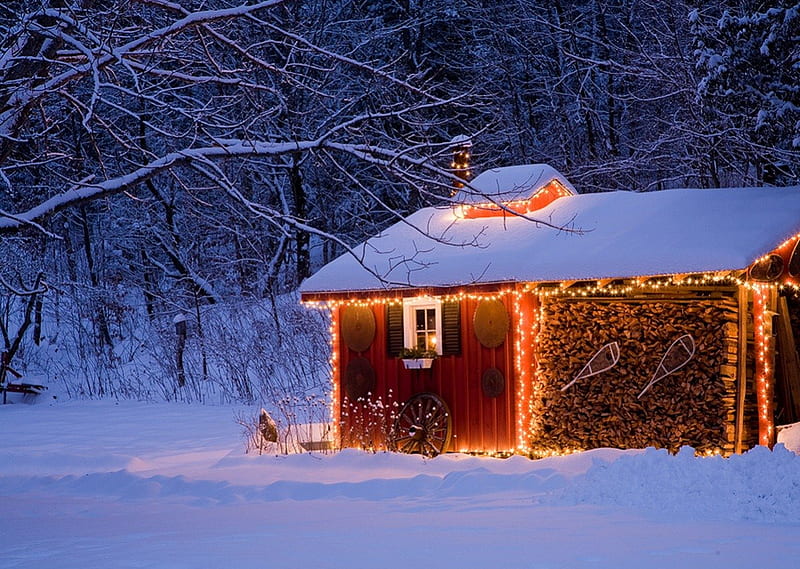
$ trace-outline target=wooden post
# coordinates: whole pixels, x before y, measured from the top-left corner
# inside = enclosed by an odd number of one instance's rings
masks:
[[[536,329],[538,314],[538,302],[534,293],[525,291],[520,284],[514,292],[514,308],[515,312],[514,325],[514,376],[513,381],[509,383],[511,389],[515,389],[516,421],[516,451],[526,453],[529,449],[529,434],[531,417],[530,409],[535,371],[534,349]]]
[[[758,414],[759,444],[771,448],[775,442],[774,413],[774,366],[775,344],[772,332],[772,316],[775,310],[770,310],[770,306],[774,304],[774,287],[767,285],[755,285],[753,289],[753,302],[755,349],[755,386]]]
[[[341,430],[342,418],[342,399],[341,395],[342,385],[342,380],[340,372],[341,360],[339,337],[340,332],[339,327],[340,308],[335,305],[329,305],[330,323],[329,331],[330,351],[330,361],[329,359],[331,377],[330,410],[330,418],[332,426],[331,435],[335,445],[339,448],[344,447]]]
[[[743,435],[745,411],[747,372],[747,344],[748,320],[748,288],[739,285],[737,294],[738,306],[738,332],[737,363],[737,383],[734,452],[740,455],[743,451]]]

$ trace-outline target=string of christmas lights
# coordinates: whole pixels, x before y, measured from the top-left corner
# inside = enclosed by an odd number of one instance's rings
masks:
[[[530,369],[530,385],[528,401],[527,430],[519,436],[527,438],[524,448],[524,453],[534,456],[539,452],[555,453],[555,451],[547,451],[531,449],[528,443],[535,439],[541,426],[540,415],[537,406],[541,400],[541,394],[543,387],[538,371],[539,338],[545,318],[545,311],[543,299],[539,297],[537,308],[533,311],[534,317],[530,326],[532,359]]]
[[[753,289],[753,307],[756,366],[754,379],[758,412],[759,445],[772,447],[774,443],[773,385],[774,381],[774,371],[772,363],[774,352],[772,344],[771,325],[772,314],[768,306],[771,286],[767,285],[755,285]]]
[[[560,197],[575,195],[554,178],[529,198],[502,202],[502,207],[496,203],[490,202],[475,204],[466,204],[454,206],[453,213],[457,219],[471,219],[502,216],[515,214],[524,215],[540,210]]]
[[[711,285],[724,285],[745,287],[753,292],[756,353],[756,391],[759,413],[759,444],[771,445],[775,435],[772,398],[774,387],[773,350],[767,305],[771,291],[790,290],[800,294],[800,285],[789,278],[777,283],[748,282],[745,271],[733,271],[691,275],[677,274],[631,280],[617,279],[622,284],[615,284],[609,279],[601,279],[594,282],[561,283],[558,287],[548,283],[528,283],[515,290],[507,288],[486,292],[462,291],[435,296],[442,301],[487,300],[501,300],[511,294],[513,307],[517,317],[514,333],[514,365],[517,385],[516,398],[516,448],[513,452],[536,456],[551,456],[576,452],[580,449],[565,449],[561,452],[529,448],[529,441],[535,439],[538,428],[536,405],[542,389],[537,376],[536,363],[537,343],[540,329],[545,317],[543,300],[552,297],[620,297],[641,292],[657,292],[680,287],[700,288]],[[402,304],[405,298],[431,298],[431,294],[425,293],[410,297],[404,297],[399,294],[391,297],[379,295],[357,298],[304,301],[306,306],[331,310],[330,336],[331,356],[331,415],[337,441],[339,434],[340,380],[338,330],[338,315],[341,308],[349,306],[367,307]],[[798,242],[799,234],[783,242],[776,251],[785,252]],[[507,451],[500,451],[494,455],[505,455]],[[528,308],[531,303],[539,304],[534,308]],[[766,255],[759,260],[767,259],[770,255]],[[475,449],[461,449],[471,452]]]
[[[329,338],[331,353],[329,361],[331,372],[331,402],[329,411],[332,427],[331,426],[333,444],[341,445],[340,432],[341,394],[340,389],[341,379],[339,367],[338,319],[339,313],[338,308],[331,308],[330,313]]]
[[[527,449],[526,435],[527,431],[527,391],[530,380],[529,373],[532,367],[531,363],[528,359],[530,351],[526,351],[526,347],[530,345],[526,320],[528,313],[527,307],[522,305],[523,295],[518,291],[514,291],[514,309],[518,319],[515,347],[515,369],[517,380],[517,399],[516,403],[517,413],[516,439],[517,451],[524,453]]]
[[[453,155],[453,159],[451,163],[451,167],[458,178],[467,181],[472,177],[472,172],[470,169],[471,145],[470,141],[466,141],[457,148]],[[459,182],[454,185],[457,190],[465,186]]]

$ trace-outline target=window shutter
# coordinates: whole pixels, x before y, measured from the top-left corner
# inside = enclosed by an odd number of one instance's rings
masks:
[[[443,301],[441,305],[442,309],[442,355],[457,355],[461,353],[460,301]]]
[[[404,348],[404,335],[403,312],[403,304],[386,304],[386,311],[387,353],[393,357],[397,357]]]

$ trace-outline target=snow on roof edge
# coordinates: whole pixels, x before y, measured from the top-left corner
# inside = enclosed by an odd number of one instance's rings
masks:
[[[354,257],[335,259],[301,284],[300,291],[305,296],[342,296],[350,293],[407,294],[410,290],[498,286],[509,283],[538,283],[616,279],[745,270],[753,262],[800,232],[800,186],[780,188],[679,189],[654,192],[612,192],[597,194],[580,194],[559,199],[542,211],[559,222],[577,215],[582,226],[590,230],[580,238],[533,228],[535,224],[512,217],[501,220],[455,220],[448,216],[453,208],[425,208],[360,245],[361,249],[370,241],[375,251],[382,250],[397,258],[410,254],[402,248],[410,233],[398,226],[416,223],[424,227],[452,226],[457,239],[468,237],[482,228],[486,230],[481,248],[451,247],[430,242],[430,252],[419,259],[421,269],[407,271],[409,282],[382,281],[359,265]],[[385,265],[386,255],[375,254],[364,259],[378,274],[388,274],[379,268]]]

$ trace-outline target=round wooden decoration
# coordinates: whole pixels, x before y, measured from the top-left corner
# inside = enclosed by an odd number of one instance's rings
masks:
[[[789,262],[788,269],[789,275],[795,278],[800,276],[800,239],[794,246]]]
[[[370,346],[374,339],[376,331],[376,324],[374,315],[372,311],[369,307],[359,306],[346,306],[342,311],[340,318],[342,335],[344,343],[352,350],[359,353],[367,350]]]
[[[776,280],[782,274],[784,267],[784,262],[782,256],[775,254],[772,254],[750,266],[749,273],[750,279],[757,281],[767,282]]]
[[[507,311],[502,301],[498,300],[482,300],[477,305],[474,316],[474,328],[476,337],[482,345],[488,348],[492,348],[500,346],[504,341],[508,331],[509,325],[509,319]]]
[[[504,377],[500,371],[496,368],[488,368],[483,374],[481,383],[483,392],[486,397],[495,398],[499,396],[503,393],[505,386],[505,382]]]
[[[344,386],[347,396],[351,401],[355,401],[361,398],[366,399],[370,393],[374,392],[376,384],[376,373],[370,362],[364,358],[358,357],[350,361],[344,373]]]

